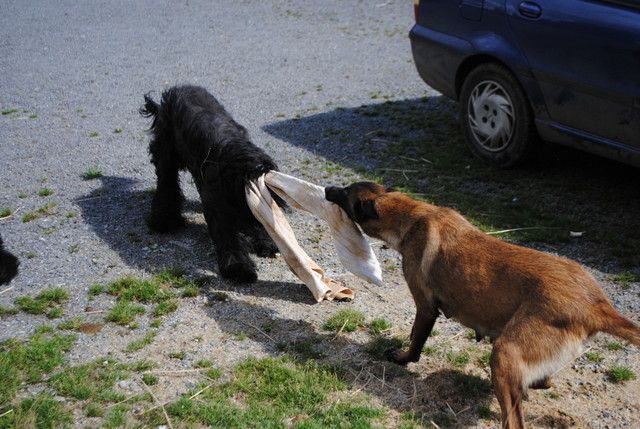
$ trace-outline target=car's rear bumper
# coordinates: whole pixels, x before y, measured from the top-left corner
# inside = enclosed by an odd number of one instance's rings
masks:
[[[472,45],[468,41],[429,29],[416,24],[409,33],[411,43],[413,58],[419,74],[428,85],[450,98],[456,99],[458,95],[456,89],[456,75],[458,68],[464,59],[473,54],[474,50]]]

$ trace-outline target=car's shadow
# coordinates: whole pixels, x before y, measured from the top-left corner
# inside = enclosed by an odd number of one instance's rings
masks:
[[[193,217],[201,217],[201,205],[198,201],[186,200],[183,211],[189,219],[184,227],[174,233],[164,234],[152,233],[145,224],[145,217],[150,207],[152,192],[136,189],[137,181],[124,177],[105,176],[100,178],[101,186],[90,193],[76,200],[84,220],[100,239],[113,249],[127,266],[152,273],[157,272],[168,267],[179,266],[190,273],[209,276],[209,282],[219,291],[233,291],[239,288],[253,295],[291,302],[313,304],[315,301],[304,284],[284,281],[270,281],[260,280],[251,284],[239,284],[230,282],[218,276],[214,249],[203,219],[197,222],[193,221]]]
[[[501,170],[488,165],[472,156],[463,139],[458,123],[456,103],[435,96],[370,104],[352,108],[339,108],[323,113],[282,120],[264,126],[263,130],[273,136],[310,152],[297,173],[305,177],[307,169],[318,171],[328,181],[347,183],[353,181],[353,171],[417,195],[437,204],[455,207],[475,223],[489,230],[528,228],[506,234],[501,237],[522,242],[545,243],[558,252],[573,253],[598,267],[611,269],[613,259],[626,269],[640,268],[640,173],[636,168],[551,143],[542,143],[538,156],[528,164],[509,170]]]

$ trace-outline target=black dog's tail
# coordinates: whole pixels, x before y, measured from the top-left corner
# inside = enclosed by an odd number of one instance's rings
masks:
[[[144,95],[145,104],[139,110],[140,114],[145,117],[155,117],[159,111],[160,105],[151,98],[150,92]]]

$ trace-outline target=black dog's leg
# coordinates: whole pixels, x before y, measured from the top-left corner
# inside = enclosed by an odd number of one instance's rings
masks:
[[[169,232],[178,229],[184,225],[184,219],[181,214],[182,205],[184,200],[180,187],[179,180],[179,167],[177,155],[173,153],[171,142],[162,136],[158,136],[150,143],[150,151],[152,155],[152,162],[155,167],[157,178],[157,187],[153,197],[151,213],[147,219],[148,226],[153,230],[159,232]]]
[[[243,231],[244,233],[249,239],[252,251],[255,255],[262,257],[275,257],[279,250],[275,243],[264,228],[258,221],[254,221],[250,226]]]
[[[207,224],[209,233],[214,244],[220,273],[223,277],[236,281],[243,282],[253,282],[257,280],[257,276],[255,264],[248,255],[248,248],[241,238],[235,221],[232,217],[233,211],[226,207],[220,207],[226,204],[221,201],[217,201],[203,193],[201,197],[203,205],[204,214]]]
[[[18,272],[19,262],[17,258],[12,254],[3,248],[2,238],[0,236],[0,284],[8,283],[16,276]]]

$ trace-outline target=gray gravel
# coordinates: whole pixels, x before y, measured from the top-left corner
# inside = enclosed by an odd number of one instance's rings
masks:
[[[87,306],[103,311],[113,306],[114,299],[104,296],[89,302],[86,291],[92,283],[104,283],[127,274],[146,276],[163,267],[179,263],[194,277],[204,274],[213,276],[213,289],[229,293],[230,302],[206,306],[206,296],[182,301],[180,309],[166,318],[154,343],[135,355],[121,352],[128,342],[143,335],[149,322],[141,318],[142,327],[134,331],[107,325],[99,335],[82,335],[69,357],[71,363],[83,362],[111,353],[125,361],[150,356],[171,369],[188,368],[198,358],[212,358],[223,368],[250,356],[276,353],[274,343],[252,327],[271,320],[288,339],[316,332],[329,315],[348,304],[314,303],[309,292],[291,275],[282,259],[258,259],[260,282],[250,286],[231,285],[218,278],[196,192],[188,177],[183,178],[190,224],[181,232],[170,235],[149,235],[143,222],[155,177],[147,156],[146,121],[137,114],[144,92],[186,82],[205,85],[250,132],[255,142],[270,152],[285,172],[306,177],[323,184],[344,180],[345,176],[325,174],[316,167],[326,158],[350,157],[349,166],[371,167],[370,162],[347,142],[318,151],[318,134],[327,129],[357,126],[349,115],[341,115],[338,106],[348,108],[373,102],[371,93],[382,92],[398,99],[412,99],[433,93],[419,78],[412,62],[407,34],[413,20],[411,1],[203,1],[159,2],[155,1],[2,1],[0,5],[0,110],[19,109],[16,113],[0,116],[0,207],[11,207],[15,216],[0,221],[0,231],[6,243],[22,260],[20,275],[0,297],[1,305],[11,305],[18,295],[33,295],[50,286],[62,286],[72,294],[64,318],[84,314]],[[577,361],[577,369],[566,369],[558,378],[565,388],[562,400],[554,401],[534,392],[529,408],[546,409],[553,416],[571,414],[577,423],[597,427],[640,426],[640,381],[609,389],[598,369]],[[387,284],[384,288],[369,286],[340,270],[325,228],[318,220],[294,212],[291,220],[303,246],[329,273],[343,279],[358,292],[351,306],[364,311],[368,318],[384,317],[392,321],[397,334],[408,334],[414,309],[398,270],[386,272]],[[412,409],[407,398],[424,395],[420,411],[447,410],[429,384],[436,382],[428,359],[409,367],[415,377],[397,385],[398,392],[367,387],[378,401],[400,412]],[[0,339],[26,336],[49,319],[21,314],[0,320]],[[623,312],[637,317],[640,306],[636,284],[627,292],[609,282],[606,274],[593,270]],[[332,351],[336,362],[359,356],[367,335],[358,334]],[[162,379],[157,394],[165,400],[194,386],[194,379]],[[59,203],[55,214],[23,224],[22,216],[50,201]],[[628,365],[640,373],[636,350],[628,349],[606,361]],[[575,383],[588,376],[598,385],[597,398],[587,398]],[[399,264],[397,255],[374,244],[385,269]],[[93,165],[103,170],[105,176],[98,180],[83,181],[80,174]],[[453,336],[462,329],[455,322],[437,322],[442,336]],[[462,417],[463,426],[492,426],[495,422]],[[180,349],[188,352],[184,361],[168,360],[166,354]],[[47,198],[36,195],[41,186],[51,188],[55,193]],[[247,341],[233,341],[238,330],[248,333]],[[579,248],[566,251],[579,258]],[[99,322],[101,313],[86,316]],[[296,115],[313,118],[294,122]]]

